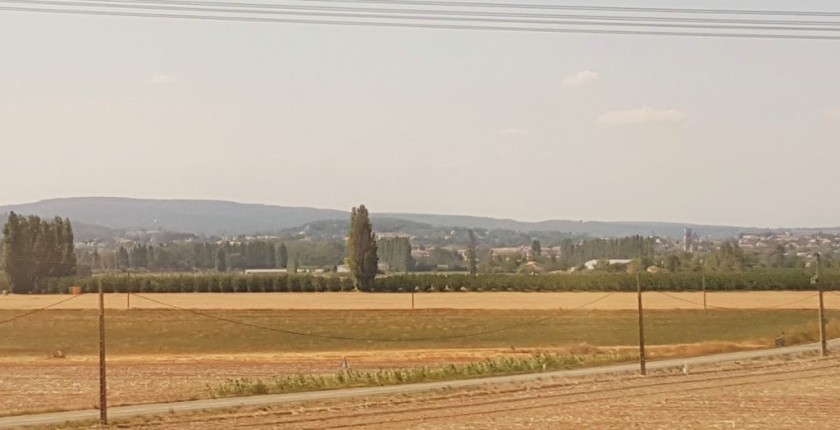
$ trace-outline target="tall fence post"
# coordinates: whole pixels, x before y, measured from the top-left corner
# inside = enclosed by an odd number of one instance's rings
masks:
[[[100,422],[103,425],[107,425],[107,396],[106,373],[105,348],[105,327],[104,298],[101,278],[98,282],[99,306],[99,362],[100,390],[99,394]]]
[[[637,271],[636,276],[638,306],[639,338],[639,348],[640,370],[641,375],[646,375],[645,343],[644,338],[643,308],[642,295],[642,290],[639,273]]]

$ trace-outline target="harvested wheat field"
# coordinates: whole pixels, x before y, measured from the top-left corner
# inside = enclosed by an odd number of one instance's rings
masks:
[[[465,350],[461,351],[400,351],[376,352],[359,351],[344,353],[289,353],[267,354],[156,356],[125,356],[109,359],[108,368],[109,402],[111,406],[209,398],[211,394],[207,384],[219,384],[231,379],[242,378],[267,380],[278,376],[300,374],[335,374],[345,358],[353,369],[366,370],[419,367],[425,365],[457,364],[478,361],[490,357],[518,355],[528,356],[531,351]],[[98,357],[80,357],[60,360],[45,358],[24,360],[0,359],[3,374],[0,378],[0,415],[17,415],[25,413],[56,410],[75,410],[95,407],[98,400]]]
[[[566,348],[540,349],[489,349],[373,351],[353,351],[345,352],[212,355],[154,356],[126,356],[111,358],[108,365],[109,405],[114,406],[213,398],[210,387],[234,379],[264,380],[291,375],[328,375],[337,373],[345,360],[354,371],[374,371],[386,369],[410,369],[424,366],[439,367],[451,364],[460,365],[505,357],[526,359],[536,352],[566,354],[571,353],[586,358],[590,365],[613,363],[618,356],[622,361],[633,361],[636,351],[631,347],[598,348],[582,344]],[[94,408],[98,398],[98,357],[78,357],[59,360],[46,358],[19,360],[8,358],[0,359],[3,374],[0,378],[0,416],[63,410],[76,410]],[[758,344],[708,343],[704,344],[650,347],[650,353],[661,359],[678,356],[718,353],[764,347]]]
[[[335,292],[329,293],[156,293],[131,294],[105,294],[105,306],[110,309],[151,309],[176,307],[194,309],[228,309],[232,310],[267,309],[412,309],[412,296],[405,293],[386,293]],[[636,293],[572,292],[494,292],[474,293],[461,292],[457,293],[419,293],[414,295],[415,309],[519,309],[542,310],[579,308],[610,310],[622,310],[637,309]],[[763,309],[815,309],[818,302],[816,291],[757,291],[753,292],[711,292],[706,295],[707,308]],[[703,309],[703,292],[645,292],[644,303],[646,309]],[[66,295],[0,295],[0,309],[28,310],[41,308],[70,298]],[[54,307],[54,309],[96,309],[98,305],[97,294],[84,294]],[[830,292],[825,294],[825,307],[831,309],[840,309],[840,293]]]
[[[412,369],[481,362],[490,358],[529,358],[534,352],[571,353],[581,358],[574,366],[589,366],[634,360],[637,353],[637,313],[630,310],[595,310],[568,312],[545,310],[320,310],[212,310],[199,314],[171,309],[134,309],[130,311],[110,310],[106,317],[109,395],[112,406],[213,397],[209,384],[221,384],[230,379],[270,379],[287,375],[335,375],[345,356],[355,370]],[[96,403],[98,361],[97,312],[93,310],[48,310],[30,314],[20,310],[0,310],[0,320],[19,318],[0,326],[0,349],[0,416],[55,410],[89,409]],[[771,347],[776,334],[785,331],[790,343],[814,341],[817,331],[813,310],[654,310],[646,313],[647,356],[651,360]],[[839,312],[830,311],[829,336],[840,336]]]
[[[383,396],[189,414],[138,418],[118,425],[149,429],[235,429],[239,428],[304,429],[358,428],[365,429],[488,429],[513,428],[555,429],[559,428],[636,429],[735,429],[750,428],[795,429],[836,429],[840,423],[840,358],[820,359],[809,357],[763,360],[692,367],[687,375],[680,370],[662,371],[643,377],[631,374],[546,380],[537,382],[486,386],[388,397]]]
[[[489,358],[528,358],[536,351],[570,353],[582,356],[580,365],[592,366],[636,359],[637,317],[635,310],[601,310],[584,308],[569,312],[552,309],[425,309],[416,311],[341,309],[284,310],[280,309],[209,309],[201,313],[175,309],[132,309],[128,311],[111,308],[106,316],[109,397],[111,406],[207,398],[216,395],[209,387],[234,379],[268,380],[286,375],[335,375],[345,356],[355,370],[408,369],[480,362]],[[97,402],[97,311],[71,308],[28,312],[23,309],[0,309],[0,320],[11,321],[0,327],[0,335],[7,341],[0,345],[0,415],[19,415],[31,412],[89,409]],[[648,358],[656,359],[771,347],[774,335],[786,331],[791,343],[813,341],[816,331],[814,311],[791,309],[737,310],[721,309],[697,310],[655,309],[646,314]],[[293,296],[338,299],[342,297],[407,297],[394,294],[305,294],[160,294],[160,299],[249,299]],[[838,311],[830,311],[829,335],[838,336]],[[53,303],[68,296],[23,296],[27,300]],[[511,293],[515,297],[542,297],[541,293]],[[613,298],[609,295],[579,293],[593,298]],[[112,302],[126,296],[108,295]],[[65,304],[91,298],[84,295]],[[132,297],[132,305],[141,303],[140,297]],[[456,297],[460,294],[439,294],[440,297]],[[65,358],[52,357],[58,349]],[[495,295],[475,294],[490,299]],[[802,298],[788,295],[789,301]]]

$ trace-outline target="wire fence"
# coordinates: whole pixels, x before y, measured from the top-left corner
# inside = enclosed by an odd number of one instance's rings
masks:
[[[70,301],[75,299],[79,296],[71,296],[66,298],[42,307],[37,309],[31,310],[15,316],[8,318],[4,320],[0,320],[0,325],[6,324],[20,319],[25,318],[43,311],[53,308],[62,304]]]
[[[674,300],[695,305],[701,308],[705,308],[727,310],[764,310],[784,308],[797,304],[802,303],[815,298],[819,296],[819,293],[811,294],[805,297],[781,303],[774,305],[749,307],[751,306],[732,307],[728,306],[716,305],[690,300],[665,291],[655,291],[655,293],[668,297]]]

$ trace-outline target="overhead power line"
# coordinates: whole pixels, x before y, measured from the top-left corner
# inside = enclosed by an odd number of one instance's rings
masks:
[[[840,16],[840,12],[828,11],[762,10],[732,9],[668,8],[643,7],[605,6],[555,5],[515,3],[466,2],[448,1],[403,0],[292,0],[290,1],[313,3],[334,3],[408,5],[453,7],[466,8],[496,8],[589,11],[625,12],[646,13],[702,14],[733,15],[812,16]]]
[[[13,3],[77,7],[82,6],[102,8],[135,9],[158,11],[200,12],[211,13],[246,13],[250,15],[266,15],[299,16],[326,18],[386,19],[418,21],[436,21],[468,23],[522,24],[622,27],[695,29],[738,30],[840,32],[840,26],[832,27],[773,25],[758,25],[758,21],[753,21],[750,25],[683,23],[594,21],[569,19],[543,19],[531,18],[527,19],[456,16],[437,16],[425,14],[394,15],[390,13],[356,13],[305,11],[271,10],[249,9],[244,11],[236,7],[200,7],[179,5],[190,2],[182,2],[178,5],[168,5],[161,1],[156,4],[135,4],[123,1],[62,1],[40,0],[0,0],[4,3]],[[200,4],[210,4],[204,1]],[[539,16],[532,13],[533,17]]]
[[[785,307],[812,299],[818,296],[817,292],[806,297],[783,303],[770,306],[750,307],[736,307],[718,306],[706,304],[683,298],[664,291],[656,291],[659,293],[672,299],[696,305],[700,307],[706,306],[713,309],[732,310],[753,310],[772,309],[776,309]]]
[[[235,8],[240,8],[246,11],[252,9],[325,11],[369,13],[376,13],[442,16],[461,16],[506,17],[544,19],[566,19],[641,22],[693,22],[697,23],[775,25],[828,26],[840,26],[840,21],[780,20],[756,19],[734,19],[701,17],[697,18],[668,16],[600,15],[567,14],[520,12],[505,12],[473,10],[466,11],[460,10],[425,9],[352,7],[340,6],[298,5],[267,3],[250,3],[223,1],[163,0],[77,0],[76,3],[93,4],[97,3],[122,4],[139,4],[201,6]],[[15,0],[3,0],[10,3],[22,3]]]
[[[16,316],[4,320],[0,320],[0,325],[6,324],[31,315],[51,308],[74,299],[78,296],[70,296],[70,297],[37,309],[32,310]]]
[[[687,36],[698,37],[773,39],[815,40],[840,40],[840,36],[817,34],[707,32],[667,31],[592,29],[558,27],[506,26],[447,24],[419,22],[392,22],[277,18],[271,18],[256,16],[210,15],[135,12],[91,10],[59,8],[44,8],[0,6],[0,11],[59,14],[124,17],[178,19],[212,21],[249,22],[299,24],[341,26],[433,29],[450,30],[497,31],[553,33],[605,35]]]

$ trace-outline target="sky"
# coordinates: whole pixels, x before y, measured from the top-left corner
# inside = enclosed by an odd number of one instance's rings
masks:
[[[770,227],[840,226],[840,199],[835,197],[840,179],[840,42],[552,34],[345,27],[31,14],[0,11],[0,204],[17,204],[58,197],[97,196],[206,199],[339,209],[365,204],[371,211],[458,214],[536,221],[546,219],[664,221]],[[635,6],[706,7],[840,11],[835,1],[632,1]],[[612,5],[629,3],[602,1],[585,4]],[[548,4],[583,4],[556,0]]]

